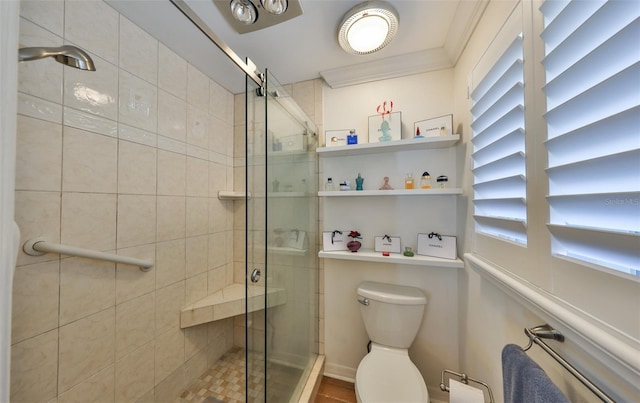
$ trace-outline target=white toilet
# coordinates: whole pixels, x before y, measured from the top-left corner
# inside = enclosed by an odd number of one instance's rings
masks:
[[[414,340],[421,323],[427,299],[419,289],[413,287],[371,282],[362,282],[357,291],[363,319],[367,333],[371,341],[371,350],[362,360],[357,369],[355,385],[357,401],[361,403],[379,402],[408,403],[429,402],[428,392],[421,374],[409,358],[408,349]]]

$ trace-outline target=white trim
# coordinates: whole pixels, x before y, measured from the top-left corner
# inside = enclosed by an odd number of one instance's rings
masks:
[[[0,275],[0,402],[9,401],[10,379],[11,314],[12,286],[19,241],[19,231],[14,221],[14,215],[16,139],[17,87],[17,56],[19,24],[19,1],[0,1],[0,62],[0,122],[0,207]]]
[[[569,339],[576,343],[588,354],[603,364],[612,372],[638,390],[640,396],[640,386],[637,381],[640,377],[640,341],[608,325],[528,282],[484,260],[474,253],[466,253],[463,258],[476,272],[496,285],[519,302],[545,317]],[[532,322],[531,326],[540,325]]]

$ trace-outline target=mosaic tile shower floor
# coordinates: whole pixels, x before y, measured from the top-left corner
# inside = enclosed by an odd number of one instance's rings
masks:
[[[186,390],[180,396],[180,403],[242,403],[247,401],[256,402],[264,402],[264,354],[251,351],[251,366],[249,399],[245,399],[245,352],[243,348],[235,347],[223,355],[214,366],[203,374]],[[269,363],[267,369],[267,381],[268,385],[267,400],[276,402],[288,401],[296,386],[302,370],[278,364]]]

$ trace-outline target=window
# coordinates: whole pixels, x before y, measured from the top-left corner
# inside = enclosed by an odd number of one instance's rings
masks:
[[[515,22],[504,27],[489,48],[472,74],[472,80],[477,78],[478,84],[473,86],[471,94],[472,102],[472,138],[474,167],[472,171],[474,176],[474,215],[477,232],[523,245],[527,245],[527,232],[525,146],[524,83],[523,54],[523,36],[518,12],[510,19]]]
[[[544,18],[544,30],[542,36],[545,46],[545,56],[542,62],[546,73],[545,93],[547,108],[545,116],[547,131],[549,225],[551,236],[551,251],[554,256],[582,262],[599,269],[604,267],[640,277],[640,46],[640,2],[623,0],[607,1],[587,1],[546,1],[541,8]]]

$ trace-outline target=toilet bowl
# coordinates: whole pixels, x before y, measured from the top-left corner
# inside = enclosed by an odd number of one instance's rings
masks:
[[[357,402],[362,403],[375,402],[414,403],[430,401],[427,389],[421,374],[415,365],[411,362],[406,349],[398,349],[387,347],[372,343],[371,352],[367,354],[358,366],[355,385]]]
[[[371,350],[362,360],[357,368],[355,385],[357,402],[362,403],[400,402],[416,403],[429,401],[428,391],[421,374],[408,355],[408,349],[414,340],[422,320],[426,298],[420,290],[414,287],[372,282],[365,282],[360,284],[357,291],[363,319],[367,333],[371,341]]]

